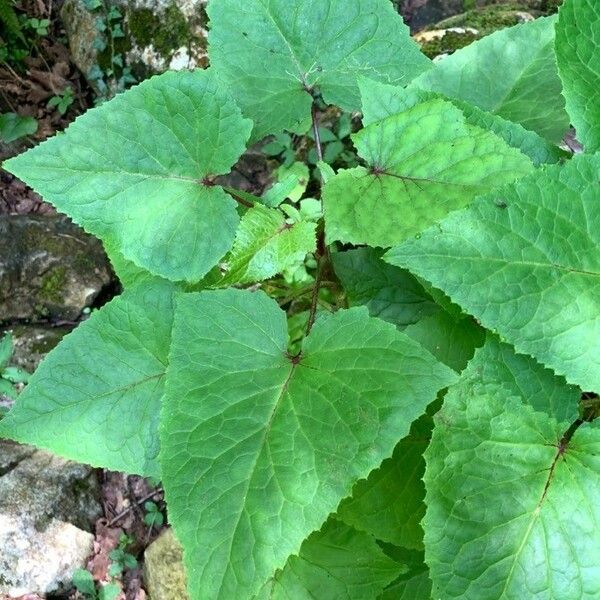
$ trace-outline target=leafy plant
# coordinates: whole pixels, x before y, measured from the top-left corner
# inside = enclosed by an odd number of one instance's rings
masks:
[[[558,18],[542,19],[493,34],[435,64],[422,55],[387,0],[210,1],[209,70],[156,76],[82,116],[61,134],[4,165],[105,244],[125,292],[89,317],[47,357],[0,426],[0,435],[43,447],[73,459],[162,480],[171,522],[183,546],[192,599],[435,598],[592,600],[600,595],[600,430],[596,418],[600,411],[600,206],[598,145],[600,18],[591,0],[566,0]],[[317,107],[321,99],[347,112],[361,111],[363,128],[352,136],[359,165],[337,170],[318,160],[319,180],[309,181],[309,165],[283,164],[274,185],[260,197],[225,185],[222,179],[250,143],[272,135],[270,153],[285,157],[294,136],[312,136],[318,159],[324,154]],[[575,157],[556,147],[572,120],[586,151]],[[135,564],[125,540],[114,553],[115,573]]]
[[[39,36],[46,36],[48,33],[48,29],[50,25],[50,21],[48,19],[28,18],[25,25]]]
[[[114,549],[108,554],[112,562],[108,572],[111,577],[119,576],[127,569],[132,569],[137,567],[137,561],[135,557],[126,551],[126,548],[134,541],[128,536],[123,533],[120,537],[118,547]]]
[[[122,589],[117,584],[111,583],[97,587],[90,572],[81,568],[74,571],[73,576],[73,584],[80,593],[88,600],[115,600],[119,595]]]
[[[48,102],[48,108],[56,107],[57,111],[62,115],[66,113],[68,109],[74,101],[73,90],[70,86],[65,88],[62,92],[50,98]]]
[[[144,522],[149,528],[156,527],[158,530],[164,523],[164,517],[157,504],[151,501],[147,501],[144,505],[146,512],[144,516]]]
[[[35,134],[38,127],[37,121],[32,117],[24,117],[16,113],[12,113],[0,113],[0,140],[9,143],[26,136]]]

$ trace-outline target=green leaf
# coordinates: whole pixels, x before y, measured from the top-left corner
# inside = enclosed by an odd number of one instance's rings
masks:
[[[392,264],[410,269],[447,293],[449,297],[478,319],[484,326],[497,332],[520,352],[529,354],[586,391],[600,390],[600,257],[598,250],[600,239],[600,207],[597,194],[600,155],[575,157],[564,166],[549,166],[506,188],[482,198],[465,210],[451,215],[441,223],[425,232],[419,240],[411,240],[389,252],[385,257]]]
[[[7,365],[12,355],[13,351],[13,340],[12,335],[10,331],[7,331],[0,340],[0,367]]]
[[[579,388],[567,384],[563,378],[555,376],[550,370],[543,367],[529,356],[517,354],[512,346],[501,342],[495,335],[488,334],[485,344],[477,351],[476,367],[470,367],[469,373],[463,374],[463,381],[470,377],[469,383],[478,393],[492,395],[499,392],[499,387],[503,388],[502,393],[521,398],[523,402],[532,406],[535,410],[546,413],[559,422],[572,421],[578,416],[578,406],[581,394]]]
[[[424,520],[426,559],[434,585],[433,598],[490,600],[505,599],[533,599],[590,600],[600,595],[599,549],[600,545],[600,511],[597,500],[600,490],[600,430],[596,424],[585,424],[577,430],[571,442],[559,449],[558,445],[568,426],[526,404],[527,399],[514,396],[499,377],[492,390],[472,385],[471,376],[478,378],[478,371],[487,367],[485,353],[481,352],[474,358],[465,377],[448,392],[443,407],[436,416],[432,442],[426,453],[427,468],[425,476],[427,513]],[[565,386],[556,378],[555,386]],[[509,377],[509,389],[514,384]]]
[[[293,193],[299,187],[303,187],[303,192],[306,187],[305,185],[300,184],[300,177],[294,173],[290,173],[289,175],[285,175],[265,192],[262,197],[262,200],[265,205],[269,207],[277,207]]]
[[[334,519],[329,519],[320,531],[314,533],[303,543],[297,556],[291,556],[285,567],[266,584],[256,600],[312,600],[319,598],[330,600],[376,600],[387,584],[407,569],[385,555],[371,536],[356,530]]]
[[[545,163],[555,163],[567,156],[565,152],[549,142],[536,133],[528,130],[519,124],[505,119],[460,100],[447,98],[441,94],[412,87],[404,88],[373,81],[363,78],[358,80],[361,95],[364,126],[401,112],[421,102],[434,99],[442,99],[451,101],[464,115],[467,123],[493,133],[502,139],[510,146],[518,149],[524,154],[529,157],[536,166]]]
[[[184,547],[192,600],[251,598],[295,552],[310,533],[321,526],[358,479],[363,478],[393,452],[395,444],[408,433],[410,424],[455,376],[416,343],[385,322],[371,318],[363,307],[320,316],[303,344],[301,354],[292,358],[287,352],[286,314],[265,293],[231,289],[182,296],[178,298],[162,424],[161,462],[170,518]]]
[[[280,211],[260,206],[256,206],[246,212],[241,221],[232,251],[224,260],[224,274],[217,282],[210,281],[211,285],[225,286],[235,283],[243,284],[257,282],[270,278],[302,260],[309,253],[316,250],[316,227],[314,223],[302,222],[288,224]]]
[[[341,282],[351,306],[362,305],[367,306],[371,315],[393,323],[401,328],[416,322],[426,316],[436,314],[440,309],[416,278],[406,270],[395,267],[381,260],[382,251],[366,247],[331,254],[336,274]]]
[[[556,51],[559,73],[562,80],[567,111],[577,132],[577,136],[589,153],[600,151],[600,75],[597,68],[600,63],[600,16],[596,0],[565,0],[561,7],[556,32]]]
[[[145,269],[136,265],[131,261],[126,259],[118,250],[108,244],[104,244],[105,251],[109,259],[114,272],[118,279],[124,289],[128,289],[138,285],[144,285],[153,284],[160,281],[167,282],[163,278],[157,277]]]
[[[23,154],[4,163],[3,167],[19,177],[84,228],[121,252],[125,258],[153,273],[174,280],[199,281],[231,247],[239,221],[233,200],[220,187],[201,183],[206,176],[226,173],[245,148],[251,125],[218,86],[211,71],[169,72],[150,79],[94,109],[88,111],[68,128],[64,135],[58,135]]]
[[[378,600],[432,600],[431,590],[432,585],[429,577],[429,572],[424,560],[424,556],[422,551],[409,550],[384,544],[384,548],[385,552],[397,561],[408,566],[408,571],[398,577],[398,579],[388,586]]]
[[[73,572],[72,579],[72,583],[80,593],[90,596],[93,598],[96,596],[96,590],[94,581],[91,573],[85,569],[79,568]]]
[[[357,529],[371,534],[378,539],[389,543],[408,548],[423,549],[423,532],[420,522],[425,513],[425,489],[422,479],[425,469],[423,454],[429,443],[433,426],[433,420],[431,414],[425,414],[412,424],[409,435],[397,445],[392,456],[384,461],[366,480],[359,481],[354,488],[351,497],[342,501],[337,512],[338,518]]]
[[[36,119],[32,117],[23,117],[16,113],[2,113],[0,116],[0,140],[9,143],[26,136],[35,134],[38,128],[38,123]]]
[[[119,585],[110,583],[104,585],[99,589],[98,594],[98,600],[114,600],[118,597],[122,590]]]
[[[6,379],[14,383],[27,383],[31,375],[23,369],[16,367],[7,367],[0,371],[2,378]]]
[[[529,159],[493,134],[467,124],[461,111],[449,102],[437,99],[418,104],[401,113],[372,124],[352,137],[357,149],[369,166],[339,172],[323,189],[327,240],[386,247],[399,243],[441,219],[451,211],[464,207],[477,196],[529,173],[533,168]]]
[[[470,318],[461,316],[455,317],[444,311],[440,311],[435,314],[424,318],[418,322],[407,327],[404,331],[407,335],[418,342],[439,360],[457,372],[462,371],[472,357],[475,349],[483,344],[485,336],[484,330]]]
[[[0,377],[0,395],[3,395],[11,399],[16,399],[18,395],[14,386],[11,382]]]
[[[311,119],[312,90],[319,90],[326,102],[348,110],[356,110],[360,106],[356,79],[358,74],[366,75],[373,79],[404,85],[428,68],[430,63],[410,37],[408,29],[389,1],[385,0],[293,0],[218,0],[210,3],[207,10],[212,27],[209,36],[209,54],[212,65],[227,84],[245,115],[254,121],[253,139],[257,140],[270,133],[276,133],[286,129],[300,133],[307,132]]]
[[[157,285],[152,287],[139,286],[112,301],[81,324],[58,345],[40,365],[8,415],[0,424],[0,436],[41,447],[71,459],[114,470],[151,476],[159,475],[157,460],[158,448],[158,423],[172,324],[172,286]]]
[[[547,17],[500,30],[473,43],[436,63],[434,68],[425,73],[413,82],[413,86],[441,93],[451,98],[463,100],[484,110],[520,124],[527,129],[534,131],[553,142],[560,142],[568,127],[569,121],[566,110],[554,52],[554,35],[555,17]]]

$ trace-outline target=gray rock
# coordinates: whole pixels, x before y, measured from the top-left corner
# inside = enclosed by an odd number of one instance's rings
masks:
[[[111,95],[124,85],[118,81],[123,74],[123,67],[131,69],[139,80],[153,74],[171,70],[188,69],[207,66],[206,41],[206,16],[204,10],[207,0],[109,0],[103,3],[106,8],[89,9],[83,0],[65,0],[61,10],[61,15],[67,35],[72,59],[100,95]],[[122,17],[111,21],[111,27],[118,25],[123,37],[112,38],[109,28],[103,30],[107,12],[112,7],[117,8]],[[114,56],[118,56],[123,65],[114,63]],[[108,73],[112,69],[115,74]]]
[[[172,529],[167,529],[147,548],[144,555],[145,561],[144,572],[146,587],[150,600],[185,600],[189,598],[186,586],[186,579],[183,562],[183,553],[181,545],[175,536]]]
[[[31,325],[20,325],[9,328],[11,329],[14,342],[14,349],[10,364],[24,369],[30,373],[33,373],[45,355],[55,347],[67,333],[71,331],[73,327],[58,327]],[[5,331],[0,327],[0,338]]]
[[[89,532],[92,522],[102,514],[98,500],[98,483],[91,468],[62,459],[48,453],[0,440],[0,546],[2,553],[0,564],[0,598],[4,594],[13,597],[29,593],[43,594],[59,591],[69,586],[75,569],[84,566],[87,558],[92,552],[94,536]]]
[[[64,216],[3,215],[0,219],[0,321],[54,319],[75,320],[84,308],[90,306],[98,294],[111,280],[110,266],[99,241],[86,234]]]

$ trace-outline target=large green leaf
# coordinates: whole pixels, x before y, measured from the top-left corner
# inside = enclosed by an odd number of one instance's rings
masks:
[[[400,575],[396,581],[386,588],[378,600],[431,600],[431,590],[432,586],[429,576],[429,571],[424,561],[424,555],[422,551],[418,551],[382,544],[387,554],[399,563],[407,565],[408,569],[407,572]]]
[[[435,314],[424,318],[405,329],[405,334],[417,341],[428,350],[439,360],[457,372],[462,371],[472,357],[475,349],[483,344],[485,335],[484,330],[468,315],[454,316],[444,311],[440,311]]]
[[[423,550],[423,532],[420,522],[425,513],[425,489],[422,479],[425,469],[423,454],[429,443],[434,420],[430,414],[425,414],[412,424],[410,434],[397,445],[392,456],[384,461],[379,468],[373,471],[366,480],[361,480],[355,485],[351,497],[342,501],[337,512],[338,518],[358,529],[371,534],[380,540],[403,547]]]
[[[463,207],[480,194],[529,173],[533,168],[530,160],[495,135],[466,123],[463,113],[449,102],[436,99],[415,105],[400,113],[372,124],[353,136],[354,144],[369,166],[342,171],[327,183],[323,191],[327,238],[332,240],[377,246],[391,246],[417,234],[452,211]]]
[[[563,84],[567,110],[576,129],[578,138],[583,144],[587,152],[597,152],[600,148],[600,14],[597,0],[565,0],[560,10],[556,33],[556,52],[559,71]]]
[[[161,463],[171,519],[184,546],[192,600],[247,598],[258,592],[311,532],[319,528],[359,478],[364,478],[387,457],[439,391],[455,378],[452,372],[392,325],[371,317],[364,306],[320,316],[303,344],[300,356],[288,356],[286,316],[264,293],[230,289],[183,296],[178,299],[162,425]]]
[[[146,81],[77,119],[63,135],[58,135],[23,154],[4,163],[3,167],[19,177],[84,228],[121,252],[126,258],[153,273],[174,280],[198,281],[231,247],[239,220],[233,199],[219,187],[202,183],[205,177],[226,173],[243,151],[251,129],[250,121],[243,119],[237,107],[219,88],[210,70],[197,72],[169,72]]]
[[[526,404],[527,399],[513,395],[513,376],[509,377],[505,388],[501,371],[490,375],[499,377],[496,381],[488,380],[486,351],[480,351],[473,360],[464,378],[450,390],[436,418],[432,442],[426,453],[427,468],[425,477],[427,513],[424,521],[426,558],[434,585],[433,598],[468,600],[526,599],[539,600],[590,600],[600,597],[600,509],[597,500],[600,493],[600,429],[594,424],[584,424],[566,446],[559,443],[568,426]],[[565,383],[556,377],[555,386],[561,388]]]
[[[12,410],[0,423],[0,436],[45,448],[65,457],[105,468],[150,476],[159,476],[158,461],[158,425],[173,318],[172,288],[170,284],[137,287],[112,301],[81,324],[58,345],[39,366]]]
[[[569,120],[565,110],[554,50],[554,35],[555,17],[547,17],[498,31],[475,42],[438,62],[435,67],[412,82],[417,87],[442,93],[447,96],[465,101],[482,109],[518,123],[554,142],[559,142],[569,126]]]
[[[399,327],[405,327],[441,310],[415,277],[406,270],[391,265],[381,260],[382,250],[365,247],[334,253],[332,259],[336,274],[340,280],[351,305],[366,305],[371,315],[393,323]]]
[[[330,600],[376,600],[387,585],[407,568],[387,557],[372,537],[367,534],[356,530],[334,519],[329,519],[320,531],[314,533],[303,543],[297,556],[291,556],[284,568],[273,577],[262,589],[256,600],[312,600],[319,598]]]
[[[505,119],[499,116],[457,99],[450,99],[440,94],[413,87],[404,88],[362,78],[358,82],[361,95],[363,117],[362,121],[365,126],[403,111],[421,102],[438,98],[449,100],[463,112],[467,123],[493,133],[502,139],[510,146],[518,149],[524,154],[529,157],[536,166],[545,163],[554,163],[565,157],[566,153],[536,133],[528,130],[519,124]]]
[[[357,110],[360,106],[356,77],[363,74],[373,79],[404,85],[428,68],[430,63],[410,37],[408,29],[388,0],[253,0],[212,0],[208,6],[211,28],[209,36],[209,52],[211,63],[227,83],[244,113],[255,122],[253,138],[258,139],[269,133],[275,133],[284,129],[305,132],[310,122],[311,90],[319,90],[327,102],[348,110]]]
[[[209,279],[211,285],[227,286],[235,283],[239,284],[256,282],[268,279],[303,260],[305,255],[316,250],[316,224],[308,222],[287,223],[282,212],[257,205],[246,213],[241,221],[231,253],[226,257],[222,266],[223,274]]]
[[[500,191],[480,199],[466,210],[454,214],[426,232],[417,240],[410,240],[385,255],[392,264],[410,269],[447,293],[450,298],[476,317],[486,327],[496,331],[520,352],[530,354],[587,391],[600,391],[600,200],[598,191],[599,156],[578,156],[562,167],[552,165]]]

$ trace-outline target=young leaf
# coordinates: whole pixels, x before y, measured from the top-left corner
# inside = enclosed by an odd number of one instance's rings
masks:
[[[211,71],[194,72],[169,72],[146,81],[77,119],[66,132],[4,163],[3,167],[19,177],[84,228],[121,252],[125,258],[155,274],[174,280],[198,281],[230,249],[238,222],[235,202],[220,187],[203,183],[204,177],[226,173],[242,152],[251,129],[251,123],[242,117],[237,107],[219,88]]]
[[[560,142],[568,127],[569,120],[565,110],[554,50],[554,37],[555,17],[547,17],[500,30],[473,43],[438,62],[433,69],[425,73],[413,82],[414,87],[440,92],[449,97],[463,100],[484,110],[521,124],[527,129],[535,131],[552,142]]]
[[[477,196],[505,183],[511,182],[531,171],[533,167],[529,159],[493,134],[467,124],[461,111],[449,102],[437,99],[418,104],[401,113],[372,124],[353,137],[356,147],[369,166],[342,171],[325,186],[323,193],[327,236],[329,241],[339,240],[345,242],[385,247],[398,243],[417,234],[452,211],[463,207]]]
[[[210,19],[209,52],[211,63],[228,85],[244,114],[255,122],[252,138],[257,140],[270,133],[277,133],[285,129],[304,134],[309,125],[313,90],[319,90],[327,103],[336,105],[346,110],[355,110],[360,106],[356,81],[357,74],[403,86],[430,66],[430,61],[420,51],[398,13],[388,0],[247,0],[241,4],[238,0],[217,0],[209,3],[207,11]]]
[[[600,63],[600,14],[596,0],[565,0],[559,12],[559,17],[556,29],[556,53],[560,76],[562,80],[568,113],[577,132],[577,136],[584,146],[587,152],[592,153],[600,150],[600,75],[597,68]]]
[[[429,315],[437,313],[440,309],[416,278],[408,271],[388,264],[381,259],[383,252],[372,248],[365,247],[331,254],[336,274],[340,280],[347,295],[350,305],[366,305],[371,315],[393,323],[401,328],[416,322]]]
[[[226,270],[223,276],[213,285],[226,286],[235,283],[252,283],[270,278],[303,259],[307,253],[316,251],[316,227],[314,223],[300,222],[290,225],[286,223],[283,214],[279,211],[260,206],[256,206],[246,212],[241,221],[231,253],[225,258]]]
[[[359,481],[354,488],[351,497],[342,501],[337,511],[338,518],[359,530],[369,533],[380,540],[403,547],[423,550],[423,532],[420,522],[425,513],[425,489],[422,479],[425,469],[423,454],[429,443],[433,426],[433,420],[431,414],[425,414],[412,424],[409,435],[397,445],[392,456],[386,460],[364,480]]]
[[[297,556],[291,556],[285,567],[266,584],[255,600],[310,600],[316,598],[323,598],[329,600],[376,600],[387,585],[407,568],[384,555],[372,536],[356,530],[334,519],[329,519],[320,531],[314,533],[303,543]]]
[[[585,390],[600,390],[600,259],[598,251],[600,240],[600,205],[597,197],[598,175],[600,160],[598,156],[577,156],[564,166],[551,166],[497,192],[483,197],[466,210],[454,214],[424,233],[420,239],[408,241],[385,255],[392,264],[410,269],[447,293],[449,297],[478,319],[487,328],[495,330],[520,352],[530,354]]]
[[[441,94],[412,87],[404,88],[362,78],[358,82],[361,95],[363,118],[362,122],[365,127],[370,124],[401,112],[419,103],[437,98],[449,101],[463,112],[467,123],[493,133],[502,139],[510,146],[518,149],[524,154],[529,157],[536,166],[545,163],[555,163],[568,154],[533,131],[529,131],[519,124],[508,120],[460,100],[447,98]]]
[[[158,423],[172,323],[172,287],[168,284],[149,287],[139,286],[112,301],[81,324],[59,344],[40,365],[10,412],[0,423],[0,436],[41,447],[71,459],[110,469],[151,476],[159,475],[157,460],[158,448]]]
[[[527,598],[576,600],[597,598],[600,594],[600,526],[600,511],[597,500],[600,490],[600,430],[596,424],[585,424],[578,429],[570,442],[559,444],[569,424],[536,411],[504,386],[500,378],[491,387],[474,385],[471,378],[480,379],[479,370],[486,367],[485,357],[478,353],[469,367],[467,376],[451,388],[436,418],[432,442],[426,453],[427,468],[425,477],[427,513],[424,520],[426,559],[434,585],[433,598],[486,600]],[[555,387],[563,386],[564,382],[556,378]]]
[[[358,479],[365,477],[386,458],[439,390],[455,379],[455,374],[391,325],[370,317],[363,306],[319,317],[297,356],[288,356],[286,316],[264,293],[230,289],[182,296],[178,299],[166,395],[161,428],[163,477],[171,520],[184,547],[192,600],[251,598],[285,563],[312,531],[319,528]]]

